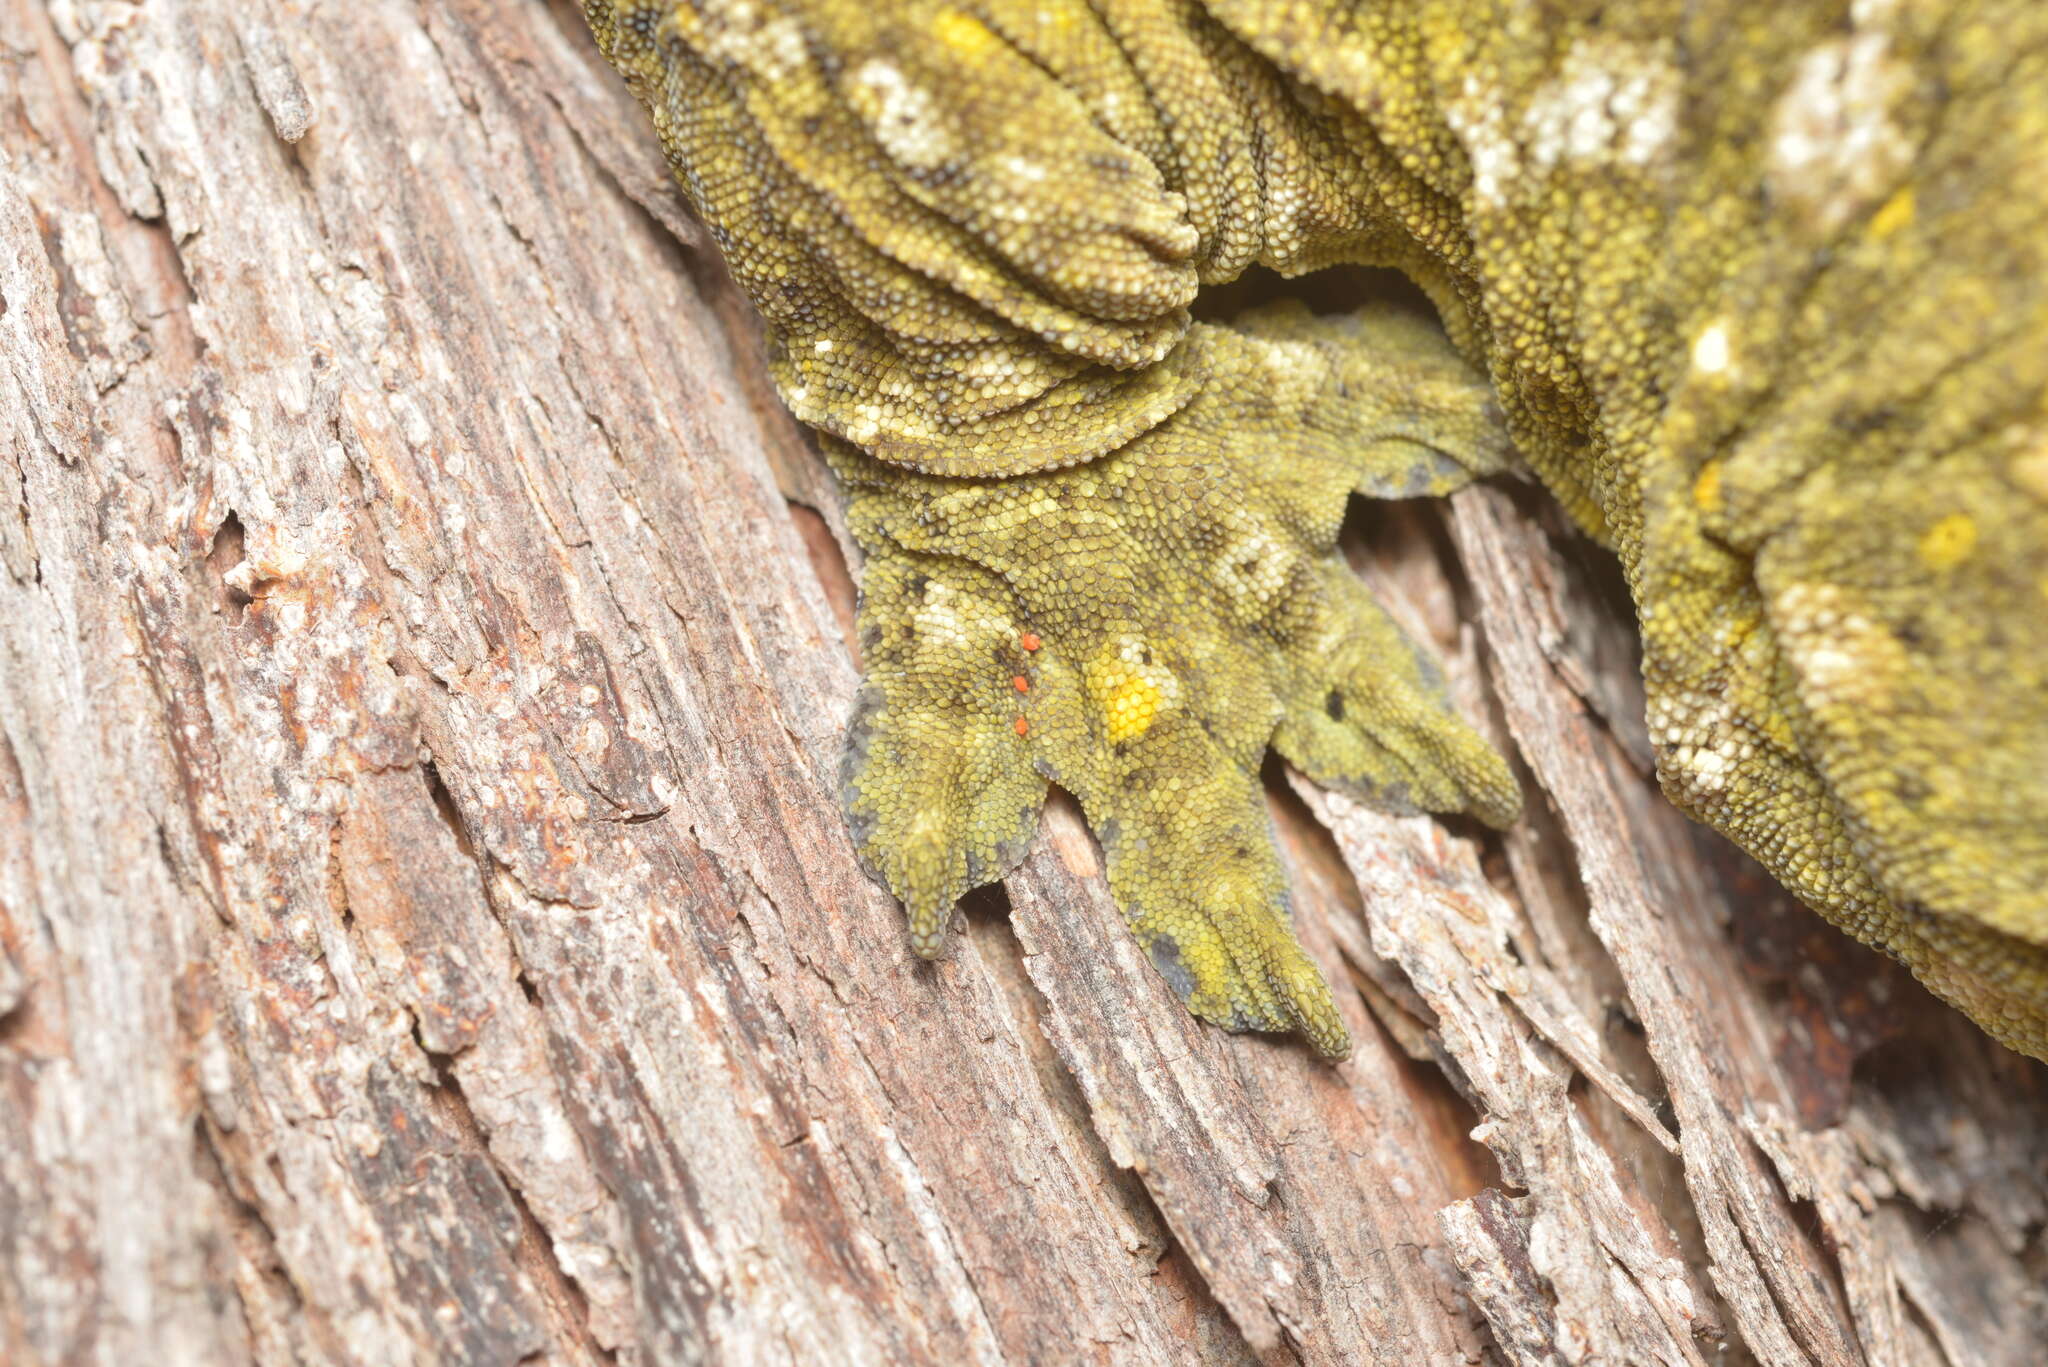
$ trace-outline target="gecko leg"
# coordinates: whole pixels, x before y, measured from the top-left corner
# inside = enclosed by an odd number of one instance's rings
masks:
[[[1198,324],[1187,341],[1219,381],[1171,418],[1110,456],[1078,467],[996,480],[950,479],[902,471],[837,443],[832,458],[851,494],[850,523],[870,554],[861,610],[868,673],[850,747],[843,795],[862,854],[906,904],[915,948],[936,955],[955,899],[1021,857],[1050,779],[1074,793],[1105,850],[1112,893],[1151,958],[1197,1016],[1234,1029],[1300,1030],[1324,1053],[1342,1057],[1350,1043],[1323,978],[1296,941],[1258,772],[1269,745],[1314,777],[1401,810],[1470,811],[1495,824],[1512,820],[1520,801],[1506,764],[1448,705],[1435,663],[1394,625],[1345,565],[1334,544],[1349,493],[1399,497],[1441,494],[1503,463],[1507,452],[1487,389],[1429,324],[1389,308],[1333,320],[1277,305],[1225,327]]]

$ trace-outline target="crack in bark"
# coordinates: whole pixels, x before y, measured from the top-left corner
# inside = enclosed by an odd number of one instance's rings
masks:
[[[520,1227],[516,1261],[533,1277],[543,1298],[553,1303],[555,1323],[573,1326],[575,1337],[571,1345],[551,1345],[579,1350],[595,1363],[617,1364],[618,1352],[599,1343],[590,1329],[590,1303],[577,1277],[561,1261],[554,1240],[533,1210],[519,1181],[493,1154],[486,1127],[472,1109],[456,1065],[459,1056],[470,1051],[472,1045],[450,1052],[432,1050],[422,1039],[415,1023],[412,1039],[434,1071],[430,1090],[442,1119],[451,1126],[460,1142],[485,1161],[516,1212]],[[522,971],[519,981],[531,990]]]

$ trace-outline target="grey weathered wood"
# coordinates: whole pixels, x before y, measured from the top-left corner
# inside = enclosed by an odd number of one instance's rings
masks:
[[[2039,1285],[2048,1194],[2048,1087],[1889,967],[1840,940],[1663,804],[1645,774],[1626,634],[1581,550],[1498,489],[1370,514],[1359,565],[1450,659],[1455,686],[1527,765],[1530,819],[1484,837],[1273,785],[1303,935],[1344,993],[1359,1052],[1335,1069],[1285,1041],[1225,1036],[1190,1022],[1120,931],[1079,816],[1061,801],[1007,895],[976,898],[945,961],[913,960],[895,907],[856,868],[830,790],[855,672],[829,481],[765,386],[749,314],[672,193],[636,110],[594,56],[568,3],[0,0],[0,1362],[891,1362],[2030,1362],[2048,1334]]]

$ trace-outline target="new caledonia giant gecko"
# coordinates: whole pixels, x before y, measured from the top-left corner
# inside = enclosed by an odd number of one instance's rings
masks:
[[[1269,745],[1310,777],[1392,806],[1512,822],[1520,800],[1506,763],[1448,706],[1435,665],[1379,609],[1334,549],[1346,497],[1437,494],[1520,460],[1620,562],[1639,612],[1650,732],[1670,799],[1739,843],[1828,920],[1889,953],[2009,1046],[2048,1058],[2048,4],[2015,0],[585,0],[600,47],[648,109],[683,190],[767,322],[781,395],[823,438],[867,558],[860,615],[866,666],[842,792],[858,849],[906,905],[914,948],[935,955],[959,895],[1004,873],[1029,842],[1050,779],[1075,794],[1106,853],[1110,886],[1136,937],[1196,1015],[1232,1028],[1297,1030],[1331,1056],[1350,1047],[1326,984],[1294,938],[1258,773]],[[1190,320],[1197,294],[1256,265],[1290,276],[1337,265],[1396,267],[1430,296],[1442,325],[1381,306],[1334,318],[1274,304],[1221,324]]]

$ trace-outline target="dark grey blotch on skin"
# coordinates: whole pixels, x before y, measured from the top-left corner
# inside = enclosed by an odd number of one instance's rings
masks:
[[[1161,936],[1153,939],[1147,949],[1148,956],[1155,967],[1180,999],[1186,1002],[1195,990],[1195,983],[1191,973],[1182,962],[1178,946],[1172,939]]]
[[[865,768],[870,748],[877,733],[877,719],[885,704],[879,685],[865,681],[857,692],[852,713],[847,724],[845,743],[841,755],[839,777],[840,804],[857,852],[865,849],[870,842],[876,821],[875,815],[857,810],[858,790],[856,781]],[[863,855],[861,859],[863,868],[873,877],[880,877]]]

